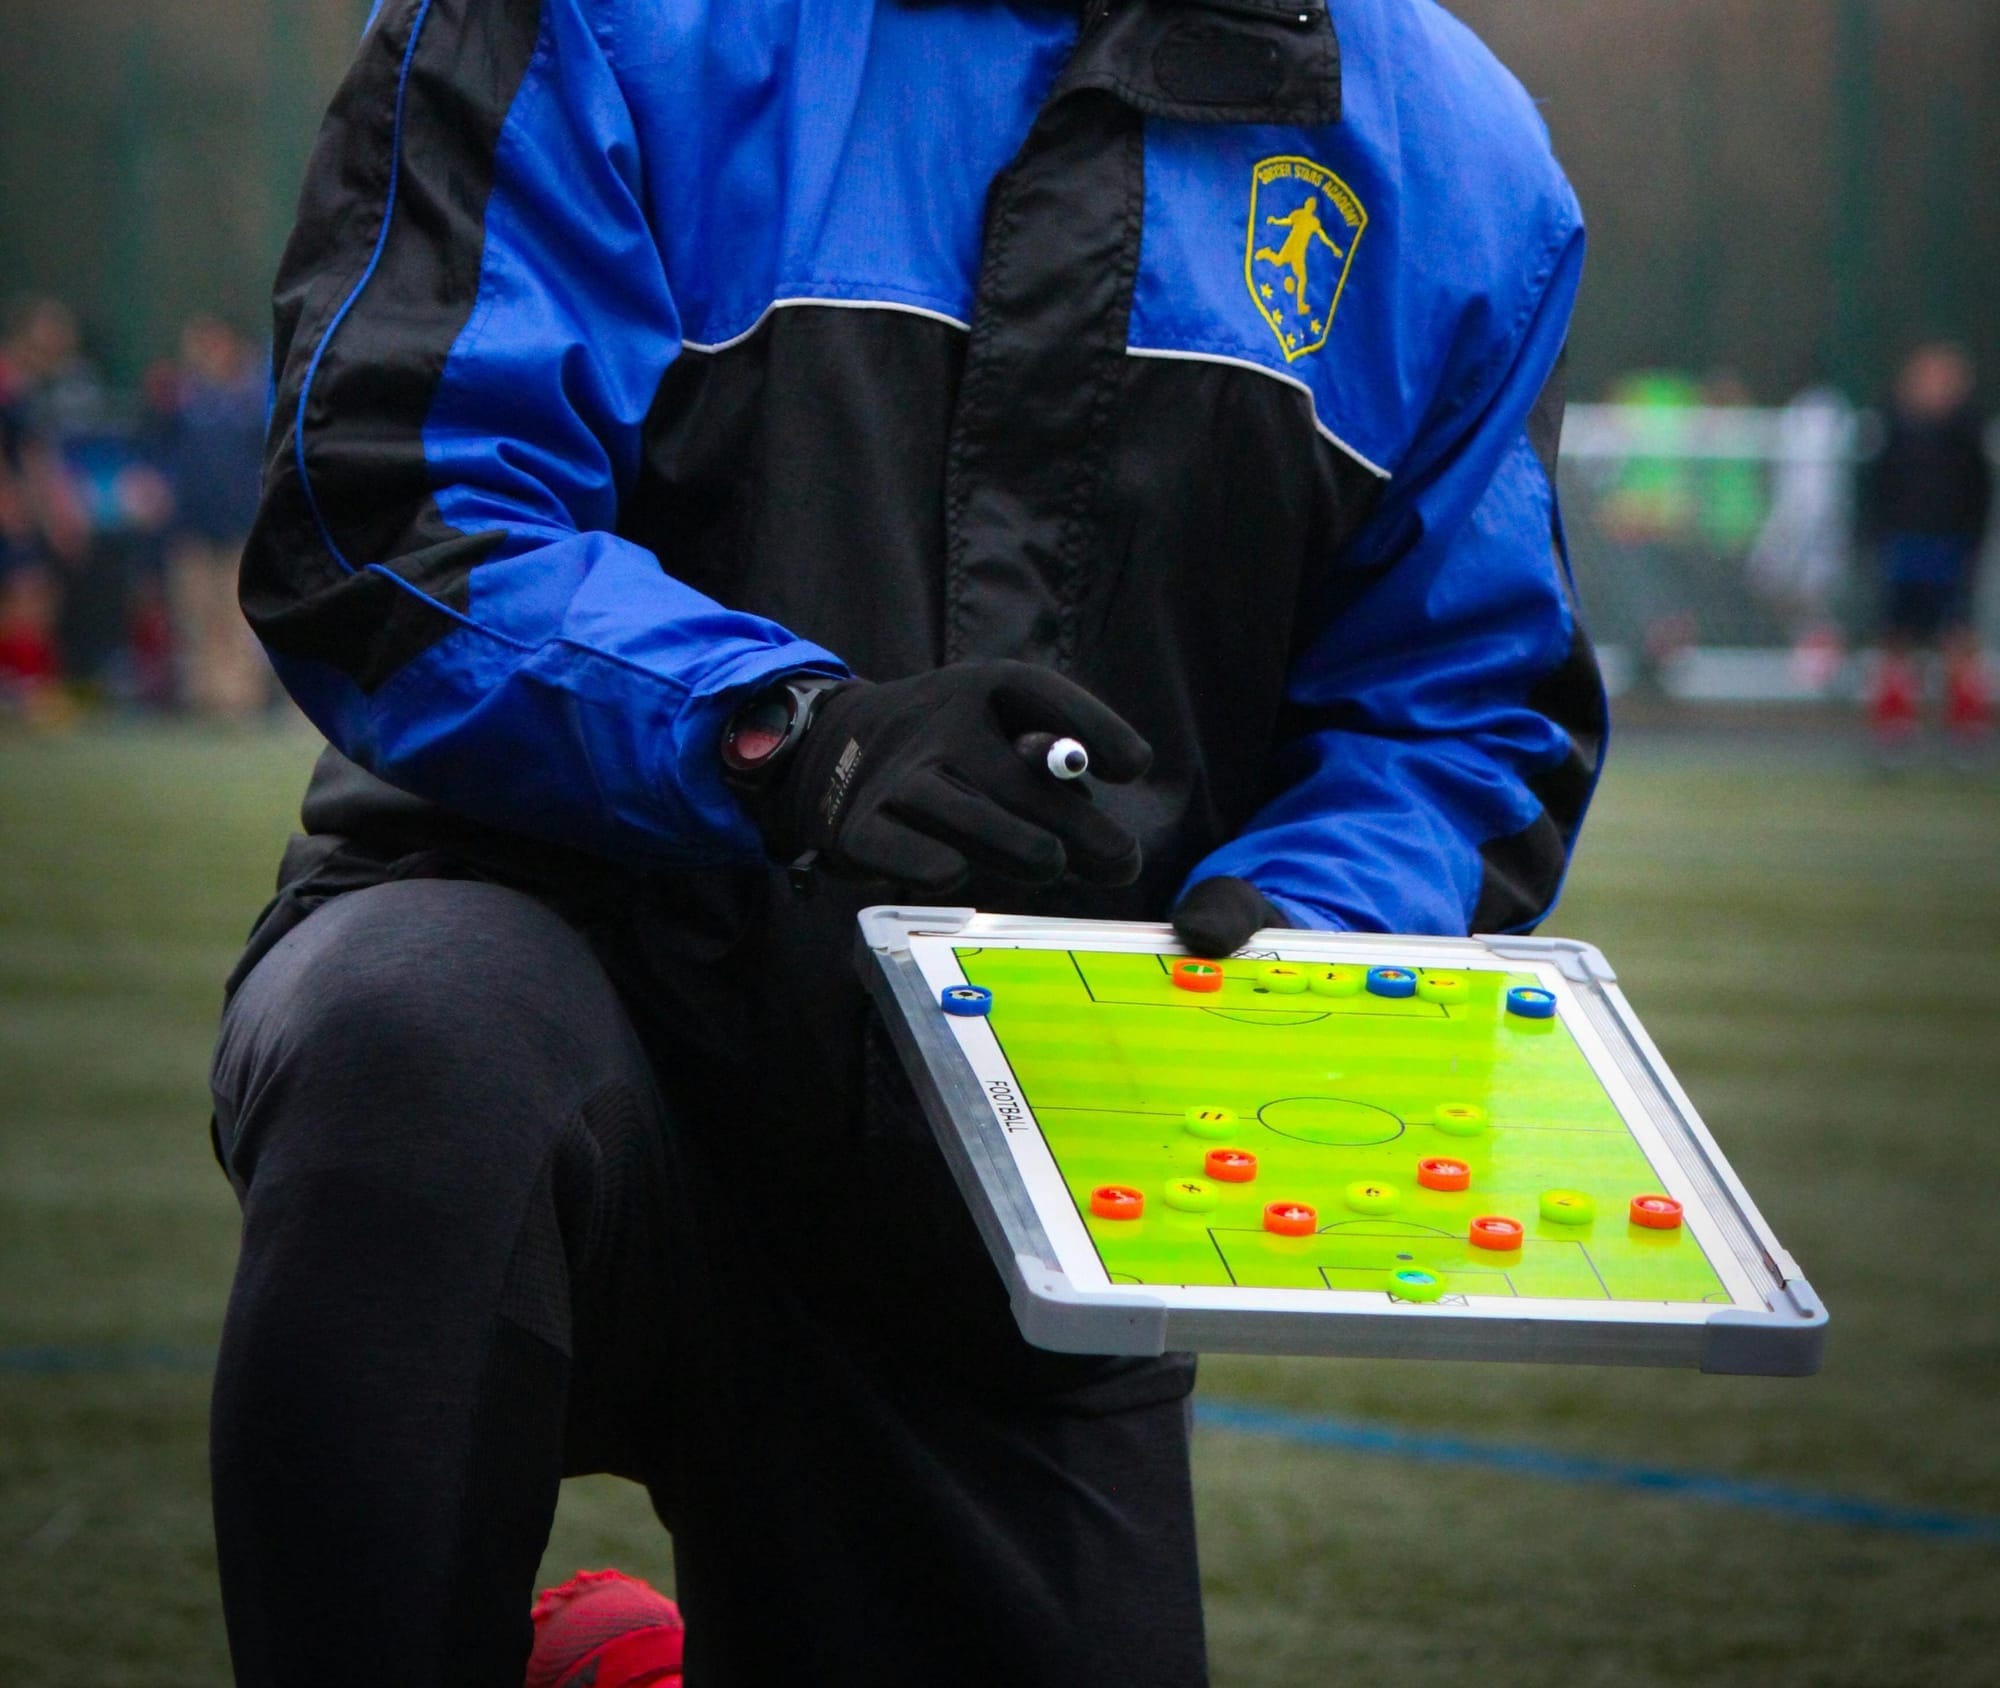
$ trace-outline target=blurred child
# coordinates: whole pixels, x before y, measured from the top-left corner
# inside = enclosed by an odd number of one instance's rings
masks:
[[[110,391],[85,353],[75,316],[61,301],[42,299],[29,302],[10,341],[10,357],[24,385],[23,411],[32,440],[26,463],[27,488],[48,573],[45,594],[52,603],[63,683],[81,696],[148,703],[144,640],[147,577],[172,507],[171,492],[128,405]]]
[[[180,383],[169,458],[173,472],[175,509],[167,566],[181,671],[181,698],[197,712],[218,719],[241,719],[264,709],[273,692],[269,666],[236,605],[236,571],[258,502],[266,397],[263,363],[230,326],[210,316],[191,318],[182,333]]]
[[[19,346],[29,313],[24,313],[0,348],[0,718],[17,715],[33,720],[46,719],[59,695],[59,659],[55,634],[56,590],[48,566],[44,531],[47,512],[48,454],[30,420],[31,357],[21,355]]]
[[[1779,418],[1770,510],[1749,556],[1748,573],[1753,588],[1770,607],[1792,641],[1794,675],[1814,692],[1825,692],[1839,675],[1845,643],[1834,610],[1836,596],[1849,576],[1854,514],[1850,462],[1855,416],[1846,399],[1833,387],[1814,381],[1789,400]]]
[[[1944,722],[1961,749],[1976,747],[1990,731],[1993,702],[1973,620],[1979,552],[1992,501],[1992,476],[1973,403],[1974,369],[1967,354],[1955,345],[1936,343],[1918,347],[1905,361],[1896,379],[1884,445],[1866,480],[1864,508],[1867,532],[1875,544],[1882,572],[1881,660],[1869,707],[1878,744],[1891,754],[1907,750],[1919,729],[1922,686],[1918,652],[1935,644],[1944,661]]]

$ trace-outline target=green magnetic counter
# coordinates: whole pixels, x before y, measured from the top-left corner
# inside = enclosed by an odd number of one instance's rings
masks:
[[[1230,959],[1188,958],[1166,926],[1033,919],[949,909],[874,908],[861,915],[862,958],[873,992],[1032,1343],[1072,1352],[1220,1351],[1699,1366],[1707,1371],[1796,1376],[1818,1370],[1827,1316],[1661,1060],[1597,950],[1565,939],[1449,939],[1274,931]]]

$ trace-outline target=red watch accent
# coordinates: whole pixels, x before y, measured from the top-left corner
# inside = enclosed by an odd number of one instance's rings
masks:
[[[786,741],[785,725],[769,727],[753,722],[735,726],[725,741],[725,758],[747,770],[764,762]]]
[[[828,676],[802,675],[786,679],[751,698],[732,714],[721,737],[720,755],[728,774],[747,782],[758,782],[802,737],[822,696],[827,692],[849,682]]]

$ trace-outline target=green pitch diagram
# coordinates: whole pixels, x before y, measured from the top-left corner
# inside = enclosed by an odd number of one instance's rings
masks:
[[[1383,1291],[1411,1300],[1512,1297],[1573,1301],[1726,1303],[1730,1296],[1547,993],[1530,974],[1294,964],[1246,959],[1198,964],[1154,954],[965,946],[955,951],[967,982],[993,992],[989,1023],[1111,1279],[1134,1284]]]

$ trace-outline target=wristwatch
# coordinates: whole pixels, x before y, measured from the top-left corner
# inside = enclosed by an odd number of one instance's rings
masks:
[[[776,770],[786,761],[808,729],[819,704],[826,694],[855,682],[847,678],[800,673],[784,679],[749,699],[728,718],[719,747],[727,784],[744,792],[766,787]]]

